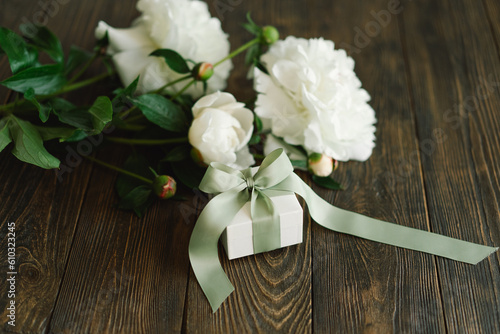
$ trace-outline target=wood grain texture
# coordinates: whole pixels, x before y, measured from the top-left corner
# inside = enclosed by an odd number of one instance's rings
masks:
[[[398,13],[389,13],[387,1],[371,1],[353,5],[349,3],[330,5],[323,1],[315,10],[315,15],[330,18],[323,22],[331,28],[324,38],[335,40],[338,46],[351,50],[356,63],[355,71],[372,97],[371,103],[378,117],[377,132],[377,145],[369,161],[361,163],[343,163],[334,175],[347,189],[337,193],[314,187],[317,193],[338,207],[406,226],[428,230],[428,220],[422,176],[419,169],[420,156],[415,138],[415,125],[408,93],[403,55],[398,24]],[[313,327],[319,332],[381,333],[394,332],[444,332],[446,328],[444,322],[434,259],[428,255],[396,248],[329,231],[313,224]],[[389,15],[384,25],[380,24],[372,14],[383,11]],[[418,164],[410,170],[408,163],[412,159]],[[319,25],[316,34],[325,34]],[[407,9],[399,6],[397,12]]]
[[[486,17],[485,8],[478,3],[468,1],[452,2],[440,2],[424,1],[419,4],[409,3],[403,18],[411,82],[411,90],[418,127],[418,136],[422,149],[427,146],[427,154],[423,155],[422,163],[432,230],[442,234],[488,245],[499,244],[500,223],[498,193],[499,154],[500,150],[499,139],[500,120],[498,110],[500,103],[498,86],[493,87],[483,81],[499,82],[500,65],[487,20],[478,19]],[[448,330],[452,332],[485,332],[492,333],[500,331],[499,294],[500,281],[498,255],[496,254],[476,266],[471,266],[442,259],[437,260],[444,311]],[[436,131],[442,132],[442,140],[438,142],[433,137]]]
[[[500,265],[498,253],[475,267],[387,246],[328,231],[313,223],[305,210],[304,243],[284,249],[230,261],[220,249],[222,264],[236,290],[214,315],[189,266],[188,242],[196,217],[208,199],[197,191],[189,194],[188,202],[157,202],[143,219],[114,208],[118,199],[113,187],[117,174],[85,162],[59,184],[53,172],[25,165],[3,151],[0,156],[0,275],[6,272],[6,222],[16,221],[19,266],[17,327],[11,328],[1,321],[0,331],[20,333],[120,333],[317,332],[500,333]],[[499,2],[491,0],[473,1],[385,1],[330,2],[326,1],[207,1],[213,15],[221,19],[224,30],[229,33],[233,49],[252,37],[240,26],[249,10],[257,24],[273,24],[279,29],[282,37],[293,35],[306,38],[322,36],[353,53],[359,78],[372,97],[371,105],[377,111],[377,146],[368,163],[345,162],[334,175],[347,189],[337,193],[313,186],[319,195],[339,207],[396,223],[488,245],[500,245],[500,101]],[[71,43],[90,50],[94,42],[94,28],[101,19],[116,27],[126,27],[137,15],[135,0],[90,2],[9,0],[0,2],[0,24],[17,31],[20,23],[42,19],[62,40],[67,52]],[[227,87],[241,102],[250,99],[254,94],[243,65],[243,55],[233,60],[235,67]],[[102,159],[119,165],[125,157],[125,151],[104,149],[99,155]],[[96,92],[88,90],[70,95],[84,103],[91,103]],[[6,285],[0,285],[0,318],[6,319]],[[0,61],[0,81],[11,73],[4,57]],[[0,88],[0,103],[13,98],[6,89]],[[385,25],[382,11],[392,9],[399,12],[390,14]],[[104,83],[97,88],[106,94],[110,88]],[[100,71],[95,66],[89,76]]]
[[[311,239],[309,218],[305,215],[304,240],[302,244],[267,253],[229,261],[225,255],[221,254],[222,265],[235,289],[233,293],[214,315],[191,270],[190,276],[184,326],[186,333],[217,333],[221,332],[248,333],[254,332],[271,333],[304,333],[312,331]],[[232,32],[231,43],[235,46],[243,44],[251,36],[239,25],[245,18],[245,14],[250,11],[256,24],[274,24],[283,36],[291,34],[299,35],[304,31],[305,23],[298,15],[307,11],[308,5],[304,2],[285,3],[277,1],[267,1],[258,3],[242,2],[222,17],[224,30]],[[252,97],[251,83],[246,77],[246,71],[243,66],[243,56],[234,59],[235,70],[229,83],[230,89],[241,101]],[[212,13],[217,16],[217,9],[211,6]]]
[[[89,332],[94,333],[161,333],[180,332],[189,264],[187,244],[194,221],[185,221],[180,211],[176,209],[177,202],[170,201],[158,203],[151,209],[146,217],[141,220],[131,213],[118,210],[114,207],[117,201],[114,189],[116,173],[97,167],[92,176],[86,199],[79,222],[78,229],[51,324],[51,333]],[[122,159],[116,152],[102,151],[101,159],[118,162]]]

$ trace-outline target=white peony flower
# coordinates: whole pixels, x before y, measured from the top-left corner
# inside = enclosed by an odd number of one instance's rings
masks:
[[[98,25],[95,32],[97,38],[103,38],[107,30],[110,44],[108,52],[112,57],[123,84],[127,86],[140,75],[138,90],[141,94],[153,91],[185,75],[174,72],[166,64],[163,58],[148,55],[156,49],[165,48],[174,50],[187,59],[199,62],[215,63],[229,54],[230,47],[227,36],[222,30],[220,20],[211,17],[206,3],[194,0],[138,0],[137,7],[143,14],[133,22],[132,27],[124,29],[116,29],[101,21]],[[214,74],[207,82],[209,93],[226,88],[226,81],[233,64],[228,60],[218,66]],[[203,94],[203,88],[201,83],[197,83],[189,88],[186,92],[196,98]],[[188,81],[183,81],[170,87],[169,91],[178,91],[184,87]]]
[[[307,151],[321,153],[340,161],[346,161],[351,159],[364,161],[370,157],[374,146],[375,130],[374,124],[376,120],[374,111],[367,102],[371,99],[369,94],[361,87],[361,83],[354,73],[354,60],[347,56],[345,50],[334,50],[334,42],[321,39],[307,39],[289,37],[284,40],[274,43],[261,59],[270,74],[266,74],[255,68],[255,84],[258,95],[255,111],[262,119],[265,127],[270,128],[273,134],[293,145],[302,145]]]
[[[188,133],[189,143],[198,150],[204,163],[219,162],[238,169],[243,169],[253,165],[255,161],[249,151],[248,144],[253,131],[253,113],[248,109],[244,108],[244,104],[237,102],[233,95],[223,92],[217,92],[203,97],[195,103],[192,109],[194,119]]]

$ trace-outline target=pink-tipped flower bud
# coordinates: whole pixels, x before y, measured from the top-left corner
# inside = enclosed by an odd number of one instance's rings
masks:
[[[213,74],[214,73],[213,66],[212,64],[204,62],[200,63],[199,63],[192,69],[192,74],[195,80],[201,81],[205,81],[209,79]]]
[[[326,177],[330,175],[338,166],[338,162],[330,157],[323,154],[317,153],[313,153],[309,155],[308,162],[308,168],[311,173],[318,176],[322,177]]]
[[[167,199],[172,197],[175,195],[177,187],[176,185],[176,181],[170,176],[166,175],[160,175],[155,178],[153,182],[153,189],[155,193],[159,198],[163,199]]]
[[[273,26],[264,26],[262,30],[262,37],[264,41],[267,45],[270,45],[279,40],[279,33],[277,29]]]

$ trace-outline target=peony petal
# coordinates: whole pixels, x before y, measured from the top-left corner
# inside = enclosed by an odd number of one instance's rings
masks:
[[[154,50],[155,46],[153,42],[149,37],[148,33],[143,25],[138,25],[123,29],[114,28],[102,21],[100,21],[95,31],[96,38],[100,39],[104,37],[107,30],[108,33],[109,42],[108,53],[110,54],[114,54],[122,51],[140,49],[144,49]]]

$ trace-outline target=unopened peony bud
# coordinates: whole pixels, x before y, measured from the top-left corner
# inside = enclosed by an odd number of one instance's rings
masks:
[[[266,26],[263,28],[262,35],[264,40],[266,44],[270,45],[279,40],[279,33],[277,29],[275,27],[271,26]]]
[[[329,176],[338,165],[337,161],[323,154],[317,153],[312,153],[308,159],[308,167],[309,171],[313,174],[321,177],[325,177]]]
[[[209,63],[203,62],[204,63],[198,63],[194,68],[193,67],[192,74],[195,79],[196,80],[201,81],[205,81],[209,79],[213,74],[213,65]]]
[[[153,182],[153,189],[155,193],[158,197],[162,199],[166,199],[170,198],[175,195],[176,191],[176,184],[175,180],[171,177],[167,175],[160,175],[155,178]]]

